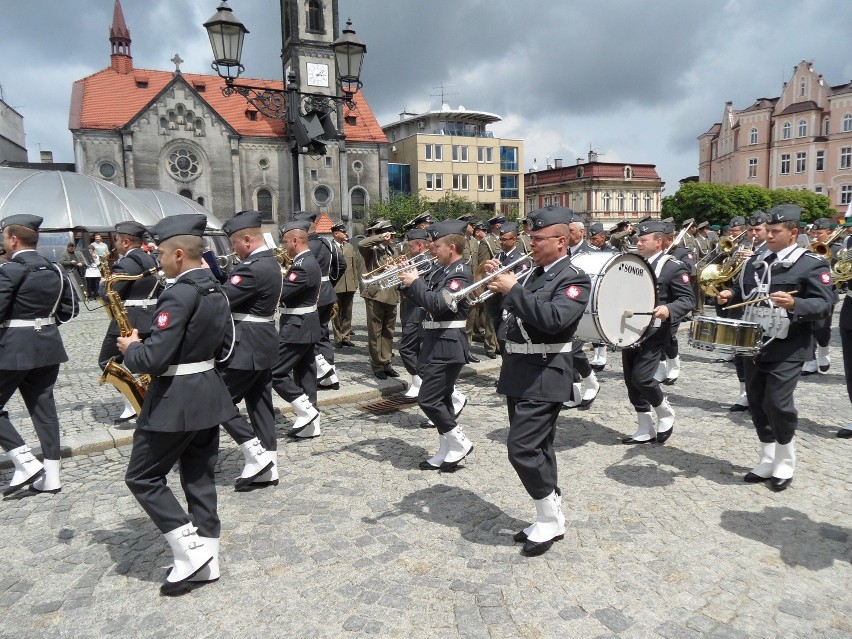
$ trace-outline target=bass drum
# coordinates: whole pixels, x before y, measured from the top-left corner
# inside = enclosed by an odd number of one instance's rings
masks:
[[[571,263],[591,277],[591,293],[587,307],[575,333],[574,339],[606,344],[615,348],[625,348],[638,344],[649,332],[654,321],[650,313],[656,305],[657,295],[656,276],[648,263],[640,256],[628,253],[594,252],[571,257]]]

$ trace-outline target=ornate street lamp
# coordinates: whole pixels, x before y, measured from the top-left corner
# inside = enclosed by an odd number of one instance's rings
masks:
[[[226,1],[223,1],[217,10],[216,14],[203,24],[207,31],[214,54],[214,61],[212,66],[229,84],[244,71],[244,67],[241,63],[241,59],[244,36],[249,32],[244,25],[236,17]],[[221,72],[220,67],[226,67],[225,75]],[[236,68],[236,72],[232,74],[231,68]]]
[[[337,84],[346,95],[351,95],[358,91],[362,85],[360,81],[361,68],[366,51],[366,47],[357,37],[352,25],[351,19],[348,19],[343,33],[332,45],[336,59]]]

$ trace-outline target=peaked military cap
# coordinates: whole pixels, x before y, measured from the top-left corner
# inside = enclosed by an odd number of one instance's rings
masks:
[[[26,214],[16,214],[7,217],[0,221],[0,231],[11,225],[23,226],[34,231],[38,231],[43,221],[42,217]]]
[[[442,237],[453,234],[464,235],[467,226],[467,222],[456,220],[446,220],[432,224],[428,229],[427,229],[432,240],[434,241]]]
[[[798,205],[792,204],[783,204],[774,207],[767,211],[768,220],[767,224],[775,224],[787,222],[798,222],[801,220],[802,210]]]
[[[503,236],[502,235],[510,233],[518,233],[518,228],[517,224],[513,222],[510,222],[502,225],[499,231],[499,235]]]
[[[659,221],[666,223],[674,223],[674,218],[672,217],[668,217]]]
[[[262,224],[262,216],[260,212],[251,210],[246,210],[237,213],[222,225],[222,231],[229,236],[238,231],[249,228],[261,228]]]
[[[535,231],[556,224],[570,224],[574,217],[574,212],[571,208],[553,206],[549,206],[532,212],[527,216],[530,221],[531,229]]]
[[[603,223],[597,222],[589,225],[589,231],[590,235],[596,235],[604,232],[604,228]]]
[[[709,224],[707,221],[703,221],[699,223],[696,228],[699,230],[705,228],[706,228],[710,225]]]
[[[474,224],[474,228],[475,230],[488,231],[488,226],[487,228],[486,223],[479,221]]]
[[[310,222],[307,220],[293,220],[282,225],[279,230],[281,235],[283,235],[290,231],[295,230],[301,230],[307,232],[310,227]]]
[[[687,226],[690,224],[695,222],[694,218],[690,218],[682,221],[681,226],[682,228]]]
[[[127,235],[139,238],[143,238],[147,231],[146,227],[140,223],[135,221],[123,221],[115,224],[114,228],[116,233]]]
[[[393,230],[393,225],[389,220],[381,219],[376,221],[376,223],[369,229],[376,232],[389,231]]]
[[[420,224],[431,224],[435,222],[432,217],[430,211],[425,211],[417,216],[413,219],[407,224],[407,228],[412,228]]]
[[[729,222],[729,227],[738,226],[746,226],[746,221],[743,216],[734,216]]]
[[[162,218],[153,228],[151,234],[155,242],[159,244],[172,237],[186,235],[202,237],[205,231],[207,223],[207,219],[205,215],[201,214],[182,214]]]
[[[335,224],[330,228],[331,232],[346,231],[346,223],[341,221]]]
[[[641,224],[645,222],[652,221],[653,217],[649,215],[644,217],[637,222],[637,224]]]
[[[406,232],[405,237],[408,240],[426,240],[430,239],[430,232],[426,229],[415,228],[410,230]]]
[[[464,214],[458,217],[457,220],[468,222],[470,224],[471,224],[475,223],[476,219],[476,218],[473,214],[467,213],[469,214]]]
[[[489,226],[493,226],[497,224],[502,224],[506,222],[507,218],[501,215],[497,215],[489,219],[487,222]]]
[[[637,225],[637,234],[640,236],[652,233],[666,233],[666,225],[658,221],[650,220],[648,221],[642,222]]]

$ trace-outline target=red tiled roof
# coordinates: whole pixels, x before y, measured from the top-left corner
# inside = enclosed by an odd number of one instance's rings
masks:
[[[75,82],[72,91],[69,122],[69,130],[96,129],[116,130],[123,127],[145,108],[175,77],[174,72],[142,69],[133,69],[126,73],[119,73],[110,67]],[[247,110],[255,110],[239,95],[225,97],[221,90],[225,83],[218,75],[181,74],[186,83],[197,90],[203,86],[199,96],[241,136],[280,137],[284,135],[283,120],[268,118],[258,112],[255,120],[248,119]],[[363,95],[359,92],[355,97],[356,108],[352,112],[344,106],[344,115],[348,117],[343,127],[348,142],[386,143],[387,139]],[[281,90],[284,82],[245,78],[241,82],[255,86]],[[348,115],[356,117],[353,125]],[[140,88],[139,82],[148,84]]]
[[[315,232],[319,234],[327,234],[331,233],[331,229],[335,222],[325,213],[321,213],[317,219],[315,223]]]

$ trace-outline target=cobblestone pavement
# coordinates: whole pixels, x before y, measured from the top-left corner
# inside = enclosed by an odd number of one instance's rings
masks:
[[[222,520],[222,579],[178,599],[159,598],[158,588],[170,559],[165,542],[122,483],[130,448],[124,445],[65,459],[62,492],[55,496],[24,494],[0,502],[0,533],[5,549],[0,578],[0,637],[358,637],[849,637],[852,633],[852,510],[849,441],[835,438],[836,428],[850,418],[839,345],[835,337],[830,374],[803,378],[795,395],[800,413],[799,465],[793,485],[782,494],[741,480],[756,461],[758,445],[747,414],[726,411],[739,392],[733,367],[685,346],[681,381],[667,389],[678,418],[672,438],[664,445],[625,447],[618,440],[635,429],[616,355],[601,375],[602,391],[590,410],[562,412],[556,439],[567,526],[566,537],[540,558],[523,558],[510,536],[529,522],[535,511],[506,458],[507,417],[504,402],[495,393],[496,372],[485,370],[458,383],[470,400],[460,421],[476,447],[464,468],[454,473],[421,472],[416,464],[438,446],[435,432],[418,428],[421,416],[415,405],[390,415],[372,415],[356,403],[331,403],[323,408],[323,436],[311,441],[287,442],[288,415],[279,416],[282,481],[276,488],[247,493],[231,492],[243,461],[234,443],[224,435],[218,465],[219,509]],[[97,387],[95,360],[105,321],[88,315],[64,329],[73,363],[61,372],[57,396],[68,438],[103,427],[121,410],[112,390]],[[17,399],[10,403],[13,420],[28,429]],[[366,350],[351,355],[353,370],[365,367]]]

